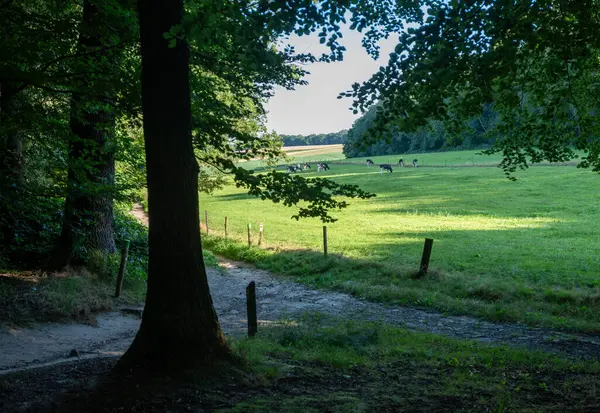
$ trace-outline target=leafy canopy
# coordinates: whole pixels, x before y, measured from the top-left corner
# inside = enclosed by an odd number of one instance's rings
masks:
[[[351,90],[341,95],[353,97],[356,110],[365,110],[375,103],[380,103],[376,128],[372,129],[371,139],[383,133],[390,125],[411,128],[421,125],[430,117],[443,120],[457,133],[461,126],[454,120],[476,115],[487,105],[492,105],[499,115],[496,132],[501,138],[489,152],[503,152],[504,158],[501,165],[508,176],[518,168],[526,168],[529,162],[562,161],[574,158],[573,148],[584,151],[585,155],[579,165],[600,172],[600,148],[598,114],[598,92],[600,85],[598,74],[600,31],[599,4],[597,0],[578,0],[494,1],[484,0],[466,1],[452,0],[448,1],[424,1],[426,12],[420,25],[401,34],[399,42],[387,65],[363,84],[355,84]]]
[[[260,119],[265,115],[263,104],[272,94],[276,86],[292,89],[305,83],[303,76],[307,73],[303,64],[319,61],[329,62],[342,59],[345,49],[341,43],[342,36],[341,25],[349,23],[353,29],[365,32],[363,45],[372,56],[379,56],[377,41],[403,29],[406,20],[415,20],[422,14],[415,1],[400,2],[326,1],[299,0],[284,2],[238,0],[219,2],[196,0],[186,2],[187,12],[185,20],[181,27],[175,27],[164,36],[173,44],[184,37],[190,45],[194,114],[194,141],[200,161],[220,172],[233,174],[236,184],[249,190],[250,194],[290,206],[299,205],[299,212],[293,218],[317,217],[326,223],[335,220],[328,211],[346,207],[348,202],[336,200],[338,196],[365,198],[373,196],[352,185],[339,185],[331,181],[320,179],[307,179],[273,171],[257,174],[236,166],[236,159],[275,158],[282,156],[281,147],[266,131]],[[285,42],[291,34],[305,35],[316,32],[331,52],[318,56],[298,52]]]

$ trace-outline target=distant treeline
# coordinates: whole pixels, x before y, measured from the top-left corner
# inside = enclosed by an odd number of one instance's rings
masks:
[[[490,107],[486,107],[479,116],[464,120],[465,127],[459,136],[449,133],[443,123],[439,121],[429,121],[427,125],[413,132],[404,132],[400,130],[391,130],[387,137],[383,137],[372,144],[364,144],[367,133],[376,118],[376,110],[374,106],[361,117],[355,121],[352,127],[348,132],[348,138],[342,150],[347,158],[437,151],[450,149],[455,150],[481,149],[490,147],[496,138],[486,133],[498,123],[498,114]]]
[[[280,135],[283,140],[285,146],[294,146],[317,145],[339,144],[343,144],[346,142],[348,135],[348,130],[342,130],[334,133],[318,134],[313,134],[305,136],[301,135]]]

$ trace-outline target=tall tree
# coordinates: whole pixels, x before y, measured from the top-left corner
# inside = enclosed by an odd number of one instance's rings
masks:
[[[343,50],[337,42],[341,22],[351,3],[340,8],[330,3],[321,8],[310,0],[299,0],[286,5],[267,1],[207,2],[194,0],[187,2],[187,20],[183,0],[139,0],[138,5],[142,60],[142,102],[146,151],[149,216],[149,255],[148,292],[141,327],[132,345],[120,361],[117,368],[151,367],[168,370],[188,368],[227,357],[228,350],[213,307],[202,259],[199,228],[198,169],[194,156],[194,143],[200,152],[210,148],[213,153],[223,153],[211,159],[216,166],[233,173],[238,185],[246,187],[252,195],[293,206],[307,199],[308,204],[300,209],[296,217],[315,216],[331,221],[328,210],[347,206],[346,201],[337,201],[333,196],[371,197],[353,185],[339,185],[323,179],[309,180],[274,172],[260,176],[236,167],[231,157],[250,157],[254,154],[249,149],[262,150],[256,135],[237,128],[232,120],[241,108],[216,99],[219,89],[194,87],[195,102],[200,99],[207,114],[192,122],[190,95],[190,49],[193,57],[191,68],[196,83],[220,84],[241,99],[248,99],[261,107],[262,100],[269,96],[275,84],[292,87],[300,82],[303,71],[296,66],[296,62],[315,61],[314,57],[296,54],[289,48],[279,52],[274,46],[279,36],[293,32],[307,34],[323,25],[322,38],[330,37],[329,45],[333,53],[322,60],[340,59]],[[401,20],[384,13],[373,19],[394,26],[402,25]],[[368,12],[359,2],[351,4],[355,13]],[[390,3],[379,11],[398,8]],[[371,36],[378,37],[379,31],[374,29]],[[366,21],[359,24],[364,28]]]
[[[33,136],[40,132],[33,129],[45,123],[39,119],[32,119],[27,117],[37,112],[31,109],[35,106],[39,113],[45,111],[44,105],[58,111],[62,107],[60,99],[54,100],[52,105],[48,105],[49,95],[55,92],[56,84],[72,79],[71,74],[65,71],[65,64],[72,56],[71,46],[74,38],[71,23],[77,14],[73,6],[31,0],[26,2],[3,2],[0,8],[0,54],[8,58],[0,60],[0,245],[5,249],[12,248],[21,216],[22,217],[28,191],[26,185],[23,154],[24,138]],[[38,93],[44,93],[35,97],[27,92],[36,87]]]
[[[59,246],[58,265],[81,263],[85,259],[78,250],[82,249],[88,257],[93,250],[104,254],[116,252],[113,228],[113,199],[115,195],[115,152],[117,147],[115,134],[116,104],[119,87],[124,82],[120,80],[122,56],[132,37],[130,27],[135,25],[127,15],[127,0],[111,1],[84,0],[77,49],[78,54],[86,57],[75,62],[75,70],[87,74],[83,87],[72,92],[70,123],[72,134],[68,141],[68,176],[64,218]]]
[[[12,117],[16,115],[18,103],[14,96],[19,92],[17,86],[10,82],[0,83],[0,242],[3,250],[10,247],[14,239],[22,187],[23,174],[22,143]]]
[[[184,15],[184,0],[140,0],[138,4],[142,58],[142,104],[146,153],[149,218],[149,250],[148,291],[141,326],[132,345],[120,361],[118,366],[123,369],[152,366],[159,369],[174,370],[205,364],[228,355],[228,348],[218,322],[210,294],[203,260],[199,228],[198,169],[192,143],[188,43],[182,38],[170,46],[164,35],[182,24]]]

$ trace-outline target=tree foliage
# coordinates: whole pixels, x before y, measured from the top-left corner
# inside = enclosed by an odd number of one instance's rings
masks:
[[[340,144],[344,144],[348,137],[348,130],[345,129],[337,132],[321,134],[299,135],[280,135],[283,141],[284,146],[296,146],[319,145]]]
[[[0,222],[3,253],[19,251],[30,245],[47,255],[59,241],[57,230],[69,215],[60,211],[66,197],[104,197],[117,200],[138,200],[145,176],[140,95],[140,45],[137,38],[136,5],[128,0],[70,2],[24,0],[3,2],[0,7],[0,54],[11,57],[0,62],[1,105],[0,110],[0,197]],[[340,2],[300,0],[285,3],[262,1],[211,2],[202,0],[187,0],[183,21],[161,35],[174,47],[184,39],[189,46],[192,113],[192,135],[199,168],[200,189],[209,192],[222,185],[226,174],[231,174],[239,184],[258,196],[299,206],[298,216],[316,216],[330,221],[329,208],[346,207],[346,201],[335,202],[337,196],[355,197],[368,195],[355,188],[297,178],[289,182],[285,176],[245,173],[236,166],[237,160],[262,158],[271,163],[282,157],[281,140],[266,130],[264,104],[278,86],[290,89],[304,84],[305,63],[343,59],[342,25],[347,24],[364,33],[364,45],[372,56],[378,56],[377,40],[402,29],[406,21],[417,20],[422,13],[415,1],[365,3],[357,0]],[[73,150],[83,142],[71,126],[81,121],[82,130],[91,126],[89,115],[104,112],[110,115],[109,139],[94,150]],[[303,35],[317,32],[330,51],[318,56],[298,52],[285,41],[292,34]],[[116,161],[114,182],[101,180],[93,170],[100,166],[92,154],[113,153]],[[86,4],[96,7],[96,12],[85,28],[82,24]],[[91,43],[82,48],[78,41],[85,30],[90,31]],[[97,215],[84,215],[87,221],[93,221]]]
[[[237,185],[248,189],[251,194],[277,202],[283,201],[287,205],[299,205],[299,212],[295,217],[318,217],[325,222],[336,219],[329,215],[329,210],[346,207],[346,201],[335,201],[331,195],[354,197],[366,197],[370,195],[353,186],[338,185],[333,182],[323,183],[301,177],[291,179],[282,173],[255,174],[236,166],[234,159],[274,158],[282,156],[281,148],[270,139],[263,128],[240,128],[237,119],[248,119],[248,110],[254,111],[259,118],[265,114],[263,104],[277,85],[290,89],[303,84],[303,64],[318,61],[335,61],[343,58],[341,25],[349,21],[353,28],[366,31],[364,45],[371,55],[378,56],[377,40],[388,36],[390,32],[382,29],[401,30],[406,19],[413,19],[421,14],[416,2],[377,2],[368,4],[358,1],[317,3],[307,0],[294,1],[283,4],[276,2],[256,2],[243,0],[232,2],[215,2],[191,1],[187,3],[188,11],[181,26],[175,28],[165,37],[174,44],[183,37],[189,41],[191,54],[192,80],[194,112],[203,116],[194,118],[194,143],[200,154],[200,160],[221,172],[233,174]],[[296,52],[292,46],[278,45],[279,40],[293,34],[302,35],[317,32],[324,43],[329,47],[330,53],[319,56]]]
[[[600,146],[597,116],[598,63],[599,5],[595,0],[491,1],[467,1],[425,1],[426,14],[420,25],[401,34],[399,42],[387,65],[363,84],[354,84],[352,90],[341,95],[354,97],[354,107],[365,110],[376,102],[381,104],[370,140],[384,132],[389,125],[415,129],[431,118],[443,120],[454,134],[458,134],[462,126],[455,120],[476,115],[486,105],[493,104],[498,114],[497,134],[501,137],[489,152],[503,152],[504,158],[501,165],[508,176],[518,168],[526,168],[529,162],[550,161],[563,161],[574,157],[573,147],[586,153],[579,165],[600,172]]]
[[[391,125],[386,128],[384,133],[376,139],[370,139],[369,133],[376,125],[378,105],[373,105],[365,114],[355,121],[348,134],[348,139],[343,148],[345,156],[349,158],[422,152],[431,152],[442,150],[484,149],[489,148],[497,140],[498,113],[493,109],[493,105],[484,105],[482,113],[463,120],[452,119],[461,126],[460,133],[449,129],[445,123],[439,120],[428,119],[425,125],[414,128],[403,128]]]

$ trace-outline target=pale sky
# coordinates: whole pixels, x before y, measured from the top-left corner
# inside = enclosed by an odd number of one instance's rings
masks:
[[[310,83],[305,86],[298,86],[295,91],[288,91],[282,88],[277,88],[274,97],[266,104],[268,130],[274,130],[280,134],[298,134],[303,135],[336,132],[343,129],[349,129],[360,114],[354,115],[350,109],[352,102],[351,98],[336,99],[339,93],[350,89],[353,83],[365,81],[382,66],[387,64],[389,56],[397,43],[398,36],[394,35],[380,42],[381,50],[380,57],[376,62],[369,56],[361,44],[362,34],[343,28],[343,37],[340,42],[347,48],[342,62],[328,63],[316,63],[305,67],[311,73],[304,78]],[[296,53],[310,52],[317,56],[329,49],[320,44],[316,33],[310,36],[294,37],[289,42],[296,47]]]

